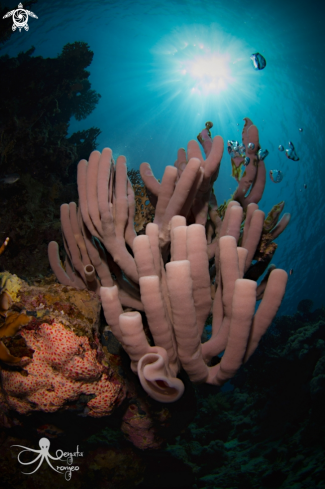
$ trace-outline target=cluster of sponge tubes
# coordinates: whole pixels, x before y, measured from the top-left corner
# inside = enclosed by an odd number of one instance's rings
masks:
[[[61,205],[61,221],[67,258],[65,269],[60,264],[57,242],[49,243],[49,261],[60,283],[80,288],[86,287],[100,294],[107,323],[130,357],[132,370],[137,373],[143,387],[150,396],[159,401],[174,402],[183,394],[184,385],[177,375],[182,367],[186,371],[191,381],[221,385],[233,376],[242,364],[247,361],[276,314],[285,292],[287,277],[286,271],[272,268],[258,287],[256,281],[245,278],[252,267],[252,262],[260,241],[265,223],[263,212],[258,209],[257,202],[230,201],[222,221],[219,215],[213,185],[218,175],[223,149],[223,139],[218,136],[212,140],[205,135],[203,146],[208,157],[204,160],[197,141],[190,141],[187,150],[179,150],[176,165],[166,167],[161,183],[157,181],[147,163],[141,165],[140,172],[155,210],[154,222],[147,225],[145,235],[136,236],[133,225],[135,210],[134,192],[127,176],[126,159],[121,155],[114,164],[110,148],[91,153],[89,161],[82,160],[78,167],[79,210],[75,203]],[[254,176],[250,176],[253,194],[259,193],[257,201],[262,197],[263,171],[258,179],[258,169],[263,165],[256,159],[256,151],[251,157]],[[212,311],[213,317],[211,338],[201,345],[201,338],[206,320]],[[144,311],[155,346],[150,346],[144,331],[140,311]],[[273,238],[285,228],[289,218],[282,219],[277,225],[278,215],[271,221],[275,230]],[[258,131],[252,123],[245,128],[254,132],[258,150]],[[211,360],[224,351],[221,360],[215,366],[209,366]],[[256,299],[262,299],[256,312]],[[256,275],[265,271],[262,266]]]

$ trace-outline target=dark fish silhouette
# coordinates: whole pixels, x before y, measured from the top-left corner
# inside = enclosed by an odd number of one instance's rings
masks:
[[[253,53],[250,58],[252,61],[255,69],[257,70],[261,70],[265,68],[266,66],[266,61],[264,57],[259,53]]]
[[[228,140],[227,147],[228,152],[230,155],[233,151],[234,152],[238,151],[239,147],[239,142],[234,140]]]
[[[259,149],[258,153],[257,154],[259,160],[263,160],[268,156],[269,152],[267,149]]]
[[[288,159],[290,159],[294,161],[299,161],[299,158],[295,150],[295,148],[292,142],[289,142],[289,149],[286,149],[285,153]]]
[[[283,177],[283,173],[279,170],[271,170],[269,171],[270,179],[275,183],[280,183],[282,181]]]
[[[10,174],[0,179],[0,183],[8,184],[12,184],[19,180],[20,176],[17,174]]]

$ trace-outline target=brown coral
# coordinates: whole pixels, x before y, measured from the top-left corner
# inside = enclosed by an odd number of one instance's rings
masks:
[[[4,251],[9,242],[9,237],[7,237],[2,245],[1,244],[0,251],[0,256]]]
[[[12,312],[7,315],[4,325],[0,329],[0,338],[11,337],[15,336],[21,327],[29,323],[31,318],[25,314],[21,314],[14,312]],[[16,364],[20,362],[21,358],[12,355],[10,351],[4,343],[0,340],[0,360],[6,363],[11,364]]]
[[[138,235],[145,231],[145,227],[149,222],[153,222],[155,214],[155,208],[151,203],[148,196],[146,187],[145,187],[139,172],[140,171],[132,169],[128,171],[128,176],[133,187],[135,198],[136,209],[135,213],[134,222],[134,228]]]

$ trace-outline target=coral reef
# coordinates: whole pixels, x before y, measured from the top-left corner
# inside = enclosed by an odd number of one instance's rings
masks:
[[[132,371],[138,374],[143,388],[154,399],[161,402],[174,402],[183,395],[184,387],[177,375],[182,367],[193,382],[205,382],[221,385],[234,375],[242,363],[248,360],[276,313],[284,294],[287,278],[286,272],[271,267],[258,288],[256,282],[265,271],[277,247],[272,242],[286,227],[290,216],[286,215],[278,222],[284,203],[274,207],[266,218],[257,205],[264,191],[263,161],[258,159],[259,141],[258,130],[251,120],[246,117],[242,137],[247,148],[251,139],[253,148],[247,150],[251,157],[251,169],[243,174],[234,197],[221,219],[213,189],[218,174],[223,151],[223,140],[219,135],[212,140],[210,134],[211,122],[207,123],[199,138],[207,158],[203,160],[197,141],[189,141],[187,151],[180,149],[174,167],[166,167],[161,183],[155,179],[149,165],[142,163],[140,173],[155,211],[153,223],[146,223],[145,235],[137,236],[133,227],[136,205],[134,191],[128,177],[125,156],[119,156],[115,164],[110,148],[90,153],[89,161],[81,160],[78,167],[79,210],[75,203],[61,205],[61,223],[67,256],[64,269],[60,263],[57,242],[50,242],[48,250],[51,267],[61,283],[82,289],[87,288],[100,294],[106,319],[113,333],[130,357]],[[213,311],[212,336],[201,346],[200,339],[211,310]],[[135,311],[144,311],[155,346],[151,346],[146,337],[140,314]],[[254,316],[256,300],[262,300],[260,307]],[[224,351],[223,359],[214,359]]]
[[[0,57],[1,71],[7,74],[1,78],[0,85],[3,98],[0,113],[0,150],[1,166],[9,172],[25,173],[27,169],[38,178],[44,178],[50,174],[67,175],[69,166],[93,148],[94,141],[100,131],[95,128],[72,136],[72,140],[67,137],[69,121],[73,115],[79,120],[86,118],[96,106],[100,97],[91,87],[88,78],[90,73],[84,69],[91,64],[93,53],[85,42],[76,42],[64,46],[60,55],[56,58],[33,57],[34,47],[14,58],[7,56]],[[20,81],[23,76],[26,90],[21,96]]]
[[[174,167],[167,167],[160,183],[155,179],[148,164],[141,165],[140,173],[127,173],[126,160],[122,155],[114,162],[110,148],[92,152],[88,161],[82,159],[78,166],[79,207],[73,202],[61,205],[61,224],[66,255],[65,265],[61,264],[56,241],[49,244],[50,265],[62,285],[51,283],[31,286],[20,280],[15,297],[12,276],[3,274],[5,322],[3,326],[5,353],[14,357],[10,365],[4,356],[2,363],[2,425],[13,427],[17,422],[24,423],[22,416],[39,412],[49,415],[73,411],[88,418],[103,418],[119,405],[123,434],[141,450],[158,448],[190,421],[193,411],[175,425],[191,396],[191,382],[221,385],[235,375],[240,366],[248,360],[273,318],[284,294],[286,273],[271,266],[258,288],[256,281],[265,271],[275,248],[273,240],[286,227],[278,222],[283,205],[276,206],[266,219],[255,203],[249,203],[245,209],[235,200],[228,204],[223,215],[219,215],[213,185],[218,175],[223,149],[223,140],[218,135],[212,142],[208,129],[203,142],[207,158],[203,159],[197,141],[189,141],[187,152],[180,148]],[[120,344],[131,359],[131,372],[119,360]],[[102,299],[107,326],[100,326],[98,319],[100,304],[98,296]],[[49,433],[60,433],[60,425],[50,419],[45,422]],[[207,337],[204,324],[213,311],[212,335]],[[133,227],[138,214],[138,236]],[[262,301],[255,315],[256,299]],[[44,429],[36,423],[37,434]],[[143,391],[132,372],[138,375]],[[264,266],[256,267],[255,260]]]
[[[0,183],[3,205],[0,210],[1,230],[11,239],[6,254],[6,268],[26,279],[38,278],[50,274],[47,260],[43,259],[48,241],[52,239],[60,239],[60,227],[57,201],[76,200],[76,163],[96,148],[96,139],[101,131],[95,127],[75,133],[68,137],[69,123],[72,116],[82,120],[94,109],[100,97],[91,87],[88,79],[90,74],[86,69],[92,61],[93,53],[85,42],[76,42],[65,46],[57,58],[44,58],[40,56],[33,56],[34,47],[16,57],[0,56],[0,70],[7,75],[0,78],[0,87],[3,98],[0,109],[0,175],[16,173],[21,178],[13,184]],[[7,22],[3,21],[0,29],[5,29]],[[21,79],[24,79],[24,90],[21,89]],[[0,33],[0,40],[4,40]]]
[[[33,350],[32,359],[28,359],[28,363],[24,366],[25,358],[21,359],[24,375],[19,372],[2,370],[2,389],[6,393],[1,395],[0,402],[19,413],[24,414],[34,411],[54,412],[63,408],[68,408],[70,403],[75,402],[81,395],[90,396],[90,400],[86,404],[82,414],[95,417],[109,415],[115,406],[119,404],[123,398],[121,386],[118,382],[110,381],[104,367],[97,362],[97,350],[91,348],[88,337],[78,336],[72,331],[68,331],[61,323],[43,323],[33,330],[21,329],[20,334],[25,341],[28,348]]]
[[[107,428],[81,444],[86,456],[79,460],[80,470],[71,481],[72,487],[83,489],[94,483],[99,488],[132,488],[136,484],[139,489],[145,489],[158,486],[165,489],[175,484],[181,489],[243,488],[248,487],[263,489],[277,488],[307,487],[324,489],[323,441],[325,434],[324,414],[325,404],[324,390],[325,367],[325,312],[323,308],[310,312],[308,320],[299,310],[294,316],[277,317],[260,342],[259,348],[231,381],[226,392],[204,384],[195,387],[198,406],[195,417],[183,428],[182,433],[170,439],[166,448],[140,452],[122,440],[119,431]],[[16,443],[36,448],[38,439],[18,439],[11,433],[1,432],[0,465],[3,486],[10,489],[26,484],[26,477],[9,447]],[[51,476],[50,468],[44,464],[33,478],[33,486],[41,489],[58,485],[58,479]],[[62,448],[65,444],[60,437],[52,440],[55,447]],[[131,407],[137,413],[139,408]],[[131,406],[138,400],[133,399]]]
[[[31,286],[14,276],[6,273],[1,276],[11,300],[8,304],[3,324],[0,328],[0,351],[2,388],[1,397],[2,414],[6,417],[5,424],[10,426],[14,421],[14,413],[27,414],[31,412],[53,413],[59,410],[71,410],[74,404],[78,412],[84,416],[99,417],[107,415],[122,402],[125,396],[125,383],[117,371],[110,363],[99,343],[99,319],[100,305],[95,295],[87,291],[81,291],[55,284],[40,287]]]
[[[280,219],[283,203],[276,204],[266,217],[256,204],[231,200],[221,211],[211,187],[218,170],[219,149],[210,144],[215,163],[207,171],[192,141],[187,152],[179,150],[175,170],[168,168],[161,182],[156,181],[147,165],[140,168],[147,194],[138,179],[140,198],[137,202],[131,188],[124,159],[113,162],[110,150],[92,153],[89,162],[81,162],[78,176],[80,209],[73,203],[61,207],[61,221],[67,258],[64,266],[59,260],[56,243],[50,246],[51,264],[62,284],[31,286],[5,273],[1,277],[3,326],[0,330],[1,339],[9,354],[18,359],[17,364],[0,363],[6,393],[20,376],[27,390],[26,400],[33,395],[26,373],[41,364],[43,373],[52,376],[57,347],[65,383],[83,384],[83,361],[87,361],[94,392],[100,374],[106,383],[105,372],[110,371],[125,395],[116,424],[115,411],[105,421],[110,427],[82,441],[88,447],[87,462],[81,463],[76,487],[82,488],[94,482],[100,487],[133,487],[127,474],[132,474],[140,488],[151,487],[158,476],[160,487],[168,487],[176,481],[179,488],[250,487],[323,487],[322,442],[324,435],[324,310],[313,311],[311,300],[300,301],[296,316],[272,319],[284,293],[286,274],[269,265],[276,248],[274,241],[290,221],[288,215]],[[109,408],[101,398],[107,386],[95,397],[88,392],[78,393],[79,398],[66,403],[66,412],[87,414],[87,422],[100,420]],[[120,343],[129,355],[132,370],[138,374],[144,389],[169,395],[170,386],[177,392],[178,386],[170,384],[170,378],[186,385],[183,397],[171,404],[157,402],[146,396],[120,350]],[[24,416],[10,409],[4,400],[1,419],[3,425],[9,427],[24,425]],[[62,425],[48,420],[37,424],[37,434],[48,434],[62,441]],[[140,206],[149,201],[155,210],[154,214],[139,214],[141,225],[138,237],[130,225]],[[198,360],[202,368],[202,379],[207,380],[211,372],[219,385],[231,378],[224,391],[206,383],[200,384]],[[63,352],[58,341],[46,343],[45,337],[57,332],[68,341]],[[108,325],[99,326],[99,293],[102,297]],[[118,436],[117,425],[131,443],[142,450],[141,456]],[[169,346],[163,341],[161,326],[168,328]],[[130,464],[129,473],[120,473],[120,463]],[[83,345],[86,356],[79,358],[76,345]],[[39,359],[35,353],[38,342],[43,342]],[[162,310],[155,301],[159,292],[162,299]],[[237,328],[245,317],[247,329]],[[160,366],[161,358],[165,363],[164,377]],[[175,276],[172,281],[168,271],[174,268]],[[185,316],[189,328],[182,331]],[[114,299],[107,308],[107,295]],[[160,448],[167,438],[167,451]],[[255,313],[255,304],[259,299],[261,304]],[[101,445],[94,450],[92,445],[95,441]],[[30,317],[28,325],[19,323]],[[206,331],[210,321],[212,334]],[[245,293],[238,291],[244,283]],[[98,178],[106,183],[99,187]],[[195,318],[197,330],[191,326]]]
[[[307,320],[299,312],[294,315],[276,318],[272,326],[262,339],[258,350],[232,381],[234,389],[230,392],[213,393],[204,386],[197,387],[199,408],[196,417],[181,436],[168,446],[168,452],[191,468],[195,476],[193,487],[205,489],[236,487],[257,487],[263,489],[278,487],[285,489],[296,487],[324,488],[323,443],[325,429],[323,412],[325,407],[325,312],[323,308],[313,312]]]
[[[107,331],[100,326],[100,302],[95,294],[86,290],[80,290],[55,283],[31,286],[16,276],[5,272],[0,275],[7,301],[3,301],[2,316],[0,320],[0,363],[2,383],[0,417],[0,425],[13,429],[16,425],[21,426],[21,434],[25,434],[27,425],[34,436],[40,433],[48,437],[63,437],[62,427],[67,431],[64,414],[74,413],[85,418],[101,418],[110,414],[117,407],[121,405],[121,419],[114,423],[122,423],[124,435],[142,450],[161,446],[165,437],[158,433],[161,427],[161,407],[158,409],[146,401],[142,392],[136,386],[135,378],[126,378],[121,362],[119,349],[115,350],[105,336]],[[131,405],[138,405],[141,419],[146,411],[146,424],[139,429],[133,415],[129,420],[128,412],[132,412]],[[23,415],[38,414],[33,423]],[[102,424],[89,428],[91,434],[102,428]],[[128,401],[123,403],[126,393]],[[170,417],[170,413],[166,411],[165,416]]]

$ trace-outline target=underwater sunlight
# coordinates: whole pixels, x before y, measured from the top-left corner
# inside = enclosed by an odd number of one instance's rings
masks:
[[[168,94],[171,100],[175,98],[181,106],[185,105],[194,107],[201,112],[216,110],[227,118],[233,105],[250,98],[251,94],[249,89],[250,85],[256,83],[256,75],[252,69],[252,63],[246,53],[247,47],[244,42],[224,31],[220,25],[214,23],[209,26],[196,24],[176,31],[160,40],[151,50],[154,56],[154,77],[151,88],[159,93]],[[264,77],[260,72],[259,76]]]

